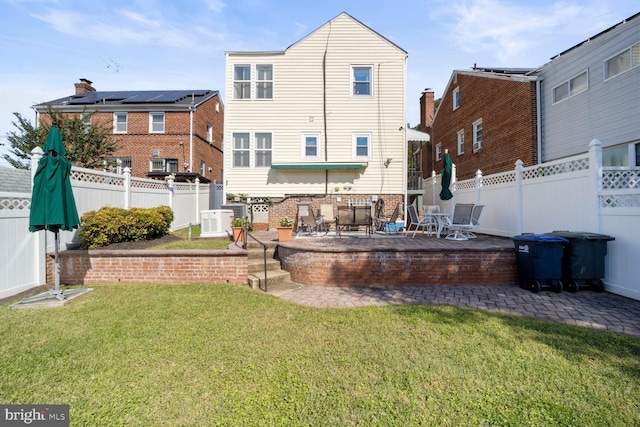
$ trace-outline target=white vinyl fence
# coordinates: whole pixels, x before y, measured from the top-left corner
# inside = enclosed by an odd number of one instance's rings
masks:
[[[174,213],[174,219],[171,225],[171,231],[200,223],[200,211],[209,209],[209,198],[212,193],[208,184],[177,183],[170,179],[163,181],[131,177],[130,171],[126,167],[122,175],[82,168],[72,167],[71,174],[71,183],[79,216],[87,212],[107,206],[127,208],[134,207],[148,208],[164,205],[170,207]],[[54,234],[48,231],[28,232],[31,194],[19,193],[0,193],[0,298],[12,295],[46,283],[45,252],[54,252]],[[78,229],[73,231],[60,231],[60,250],[79,244]],[[42,150],[35,149],[32,158],[32,175],[37,168],[37,163],[42,154]]]
[[[561,230],[598,233],[613,236],[615,240],[608,243],[605,261],[605,286],[607,291],[640,300],[640,263],[637,259],[640,252],[640,171],[617,168],[603,168],[601,142],[593,139],[586,154],[524,168],[521,161],[517,162],[514,171],[486,176],[479,171],[474,179],[456,181],[455,174],[451,185],[454,198],[446,202],[439,199],[441,177],[435,175],[423,183],[423,204],[439,204],[444,212],[452,213],[455,203],[485,204],[481,218],[480,233],[511,237],[524,233],[544,233]]]

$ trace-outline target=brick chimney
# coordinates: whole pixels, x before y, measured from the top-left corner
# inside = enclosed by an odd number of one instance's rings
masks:
[[[434,93],[431,89],[426,89],[422,94],[420,98],[420,130],[427,133],[434,115]]]
[[[75,83],[76,95],[81,94],[88,92],[94,92],[97,90],[92,86],[92,82],[88,79],[80,78],[80,82],[79,83]]]

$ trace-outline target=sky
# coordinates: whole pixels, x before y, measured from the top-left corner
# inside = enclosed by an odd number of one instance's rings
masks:
[[[13,124],[15,111],[36,124],[32,105],[75,94],[74,84],[86,77],[98,91],[127,90],[218,89],[225,101],[225,51],[283,51],[344,11],[408,52],[407,73],[407,121],[412,127],[419,123],[419,98],[426,88],[434,90],[436,99],[441,97],[454,70],[469,70],[475,65],[483,67],[536,68],[548,62],[550,58],[616,24],[640,11],[640,0],[563,0],[322,0],[0,0],[0,145],[0,156],[8,151],[7,132],[19,130]]]

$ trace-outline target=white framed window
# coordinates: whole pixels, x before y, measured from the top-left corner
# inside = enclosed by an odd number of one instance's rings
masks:
[[[251,99],[251,69],[250,65],[234,65],[234,69],[233,94],[233,99]]]
[[[580,93],[588,90],[588,74],[587,69],[581,73],[553,88],[553,102],[554,104],[561,101]]]
[[[475,152],[481,149],[483,145],[483,123],[481,118],[473,123],[473,151]]]
[[[91,114],[92,113],[84,111],[86,112],[81,113],[81,119],[85,128],[85,129],[89,129],[91,126]]]
[[[127,133],[127,116],[128,116],[126,112],[114,112],[113,121],[113,133],[122,134]]]
[[[459,89],[457,86],[453,91],[452,97],[453,99],[453,110],[455,110],[460,107],[460,94]]]
[[[320,158],[320,135],[316,133],[307,133],[302,135],[302,158],[309,160],[316,160]]]
[[[257,64],[256,67],[256,99],[273,99],[273,64]]]
[[[176,159],[153,158],[149,160],[149,172],[178,172],[178,160]]]
[[[204,160],[200,160],[199,165],[199,173],[201,176],[205,176],[206,168],[206,164]]]
[[[353,157],[356,159],[371,159],[371,133],[353,133]]]
[[[370,66],[352,66],[351,69],[352,91],[352,96],[372,96],[373,68]]]
[[[157,112],[150,112],[149,115],[149,133],[165,133],[165,114]]]
[[[213,126],[209,123],[207,123],[206,137],[209,144],[213,144]]]
[[[442,147],[441,143],[437,143],[435,147],[435,160],[438,161],[442,160]]]
[[[255,167],[267,167],[271,166],[272,162],[272,134],[270,133],[257,132],[255,135]]]
[[[464,130],[461,130],[457,132],[457,147],[458,151],[457,154],[460,155],[464,153]]]
[[[640,65],[640,43],[636,43],[627,49],[610,58],[606,59],[604,62],[604,80],[610,79],[631,69],[639,65]]]
[[[232,167],[250,167],[250,148],[249,133],[233,133]]]

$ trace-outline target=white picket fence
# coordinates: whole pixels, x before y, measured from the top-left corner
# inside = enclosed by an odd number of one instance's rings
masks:
[[[171,225],[171,231],[200,223],[200,211],[212,209],[209,203],[210,194],[214,194],[220,199],[219,191],[211,193],[209,184],[193,183],[177,183],[172,180],[163,181],[131,177],[130,171],[126,167],[123,174],[105,172],[75,167],[71,169],[71,183],[79,216],[89,211],[97,210],[105,206],[128,208],[135,207],[147,208],[165,205],[170,207],[174,213],[174,219]],[[45,252],[54,252],[54,234],[46,231],[32,233],[28,232],[31,194],[21,193],[0,193],[0,298],[13,295],[36,286],[46,283]],[[60,231],[60,250],[79,244],[78,229],[73,231]],[[35,150],[32,157],[32,175],[37,168],[37,163],[43,152]]]
[[[587,153],[535,166],[524,168],[521,162],[517,162],[514,171],[485,176],[479,171],[474,179],[455,181],[455,171],[452,186],[454,198],[445,202],[439,199],[440,185],[440,176],[434,176],[423,183],[424,192],[423,203],[440,205],[442,210],[451,213],[456,203],[471,203],[486,205],[482,212],[480,232],[488,234],[511,237],[524,233],[543,233],[561,230],[598,233],[612,236],[616,240],[608,242],[605,260],[605,283],[607,291],[640,300],[640,263],[636,260],[640,250],[640,170],[633,170],[617,168],[603,168],[601,143],[597,140],[592,140]]]

